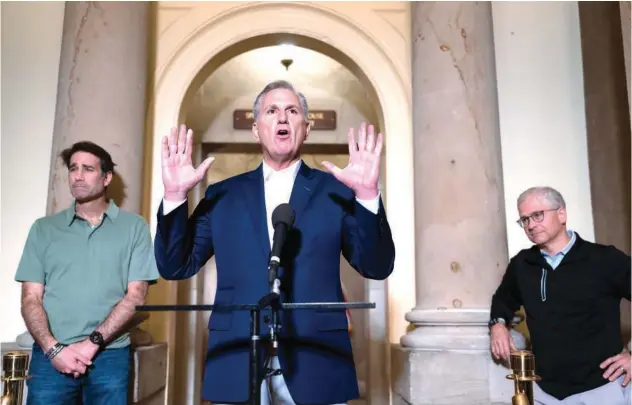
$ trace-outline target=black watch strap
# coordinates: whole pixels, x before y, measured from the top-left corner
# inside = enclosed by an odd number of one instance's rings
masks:
[[[489,321],[488,326],[490,328],[496,324],[500,323],[506,326],[507,326],[507,323],[505,319],[503,318],[497,317],[499,318],[493,318]]]
[[[100,347],[101,348],[103,348],[105,344],[105,341],[103,336],[100,332],[96,331],[95,331],[90,334],[89,339],[92,343]]]

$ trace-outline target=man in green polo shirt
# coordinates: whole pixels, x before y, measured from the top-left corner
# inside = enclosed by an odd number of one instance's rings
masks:
[[[70,207],[56,214],[37,219],[30,230],[15,279],[22,284],[22,315],[28,329],[35,341],[29,371],[27,405],[51,405],[74,404],[81,395],[85,404],[99,405],[114,404],[126,404],[129,376],[130,350],[129,325],[135,312],[135,306],[143,304],[150,284],[158,279],[151,238],[147,222],[139,215],[119,209],[115,203],[107,198],[106,191],[114,172],[114,164],[109,153],[92,142],[78,142],[60,154],[68,170],[68,181],[74,201]]]

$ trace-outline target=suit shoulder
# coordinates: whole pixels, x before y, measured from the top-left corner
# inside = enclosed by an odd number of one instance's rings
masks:
[[[225,191],[230,189],[243,183],[247,179],[254,174],[255,170],[247,172],[232,176],[209,185],[206,189],[206,195],[207,197],[211,195],[220,191]]]

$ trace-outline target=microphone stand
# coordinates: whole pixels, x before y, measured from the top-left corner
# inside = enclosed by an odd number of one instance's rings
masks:
[[[270,292],[259,301],[259,305],[265,307],[270,306],[272,313],[272,318],[270,324],[270,340],[273,350],[278,349],[278,334],[280,329],[279,318],[279,312],[281,301],[280,297],[281,293],[280,290],[281,282],[278,276],[278,267],[280,263],[280,259],[274,255],[270,260],[269,273]]]

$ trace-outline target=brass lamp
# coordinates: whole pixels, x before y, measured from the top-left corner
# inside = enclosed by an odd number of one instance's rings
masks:
[[[541,380],[541,378],[535,374],[535,360],[532,352],[524,350],[515,352],[511,353],[510,358],[510,365],[513,372],[514,373],[507,376],[508,379],[514,380],[515,394],[512,398],[512,405],[535,405],[533,393],[533,383]]]
[[[21,405],[23,402],[24,386],[25,382],[29,377],[27,374],[29,362],[29,353],[19,351],[6,353],[3,357],[3,373],[2,377],[3,387],[3,393],[0,401],[0,405]]]

